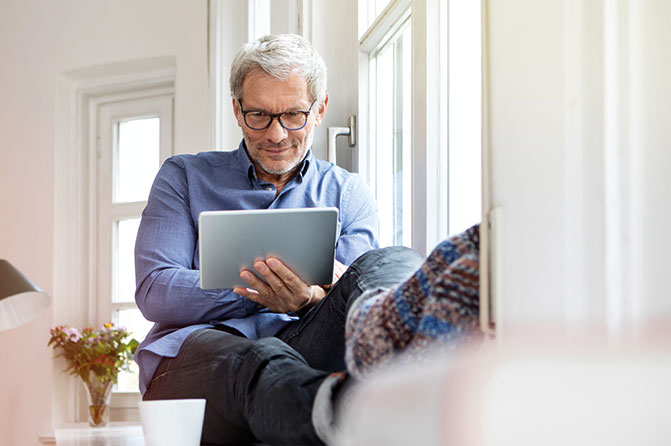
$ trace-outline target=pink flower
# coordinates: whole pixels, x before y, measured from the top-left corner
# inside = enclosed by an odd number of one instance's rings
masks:
[[[51,337],[48,343],[58,352],[57,356],[64,357],[68,365],[65,371],[81,377],[86,381],[92,372],[101,380],[116,382],[119,371],[124,370],[129,366],[138,344],[137,340],[133,339],[125,340],[131,334],[119,331],[113,324],[109,323],[104,325],[100,331],[96,331],[89,327],[84,328],[81,332],[74,327],[58,326],[51,330]]]
[[[78,330],[76,328],[72,327],[68,327],[63,330],[70,342],[77,342],[78,340],[82,338],[82,336]]]

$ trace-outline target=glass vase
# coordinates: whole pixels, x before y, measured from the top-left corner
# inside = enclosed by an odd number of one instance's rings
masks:
[[[88,418],[88,422],[91,427],[103,427],[109,425],[110,411],[110,405],[113,381],[101,381],[97,375],[90,373],[88,379],[83,381],[87,396]]]

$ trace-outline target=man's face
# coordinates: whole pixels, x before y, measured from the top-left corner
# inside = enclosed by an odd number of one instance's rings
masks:
[[[276,117],[266,130],[252,130],[245,123],[238,101],[233,99],[234,114],[242,130],[250,158],[257,168],[261,168],[265,173],[273,175],[283,175],[291,172],[301,162],[312,143],[314,127],[319,125],[326,111],[328,96],[322,104],[315,103],[304,127],[300,130],[290,131],[282,127]],[[260,70],[252,70],[244,79],[242,87],[242,106],[245,111],[251,110],[272,113],[279,113],[295,110],[308,111],[312,102],[308,94],[306,83],[303,76],[294,71],[284,80],[279,80]]]

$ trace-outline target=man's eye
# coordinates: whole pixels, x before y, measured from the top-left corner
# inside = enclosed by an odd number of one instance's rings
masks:
[[[301,113],[297,111],[290,111],[283,113],[288,117],[296,117],[300,115]]]
[[[248,115],[249,116],[253,118],[261,118],[266,116],[266,113],[262,112],[258,111],[260,112],[249,112]]]

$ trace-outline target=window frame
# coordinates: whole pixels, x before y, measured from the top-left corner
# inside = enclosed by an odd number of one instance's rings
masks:
[[[391,52],[394,73],[393,84],[394,95],[392,99],[391,146],[391,161],[393,171],[380,174],[385,168],[380,169],[380,163],[384,150],[372,150],[377,145],[379,130],[375,125],[368,128],[368,149],[369,167],[368,177],[379,206],[381,221],[387,221],[388,216],[393,222],[390,229],[393,245],[403,245],[410,246],[411,240],[412,207],[405,208],[405,197],[411,199],[411,193],[406,196],[406,189],[399,190],[403,210],[401,220],[395,211],[391,211],[391,215],[385,215],[384,203],[380,201],[380,191],[386,189],[377,182],[387,174],[395,175],[399,155],[401,155],[402,175],[402,184],[409,184],[404,181],[412,178],[411,166],[412,148],[410,142],[412,131],[405,132],[404,118],[410,115],[409,110],[411,103],[405,95],[405,83],[410,70],[403,68],[403,60],[413,49],[403,47],[403,37],[411,24],[410,10],[408,8],[388,31],[380,42],[368,55],[368,82],[367,87],[369,103],[369,122],[374,123],[379,121],[378,103],[380,96],[378,88],[378,66],[382,62],[380,58],[384,52]],[[399,197],[397,185],[395,182],[391,193],[394,204]],[[382,228],[380,228],[380,241],[383,246],[386,242]],[[397,238],[399,225],[403,236],[401,241]],[[408,91],[412,88],[409,84]]]
[[[139,97],[130,96],[126,97],[116,96],[113,101],[101,103],[97,106],[96,135],[96,144],[97,172],[96,179],[97,201],[97,240],[96,253],[97,287],[96,300],[97,308],[96,327],[113,320],[117,324],[116,311],[123,309],[137,309],[135,302],[114,302],[116,253],[117,222],[130,218],[139,218],[146,204],[146,200],[142,201],[114,203],[115,165],[117,161],[118,127],[122,121],[152,117],[160,118],[159,167],[173,152],[173,92],[161,89],[147,90]],[[139,390],[131,392],[113,390],[112,409],[135,407],[140,399]]]
[[[369,116],[372,107],[369,101],[369,85],[371,73],[368,65],[371,56],[406,17],[409,10],[412,30],[411,105],[411,204],[411,247],[425,255],[438,243],[448,235],[448,204],[447,200],[448,180],[447,162],[448,152],[446,130],[448,121],[447,110],[442,92],[446,90],[447,45],[446,32],[441,26],[446,20],[448,0],[435,2],[424,0],[392,0],[368,28],[363,29],[368,21],[368,1],[359,1],[359,54],[358,61],[359,95],[359,123],[362,134],[356,157],[357,169],[368,180],[374,178],[372,174],[371,143],[369,139],[373,120]]]
[[[54,225],[53,318],[59,323],[82,328],[100,321],[99,315],[97,257],[97,168],[98,146],[96,131],[99,107],[104,104],[159,95],[171,95],[174,99],[175,67],[173,59],[164,58],[155,60],[123,62],[107,66],[86,68],[65,73],[58,79],[56,91],[56,120],[54,140],[54,194],[57,205],[54,210]],[[87,416],[85,392],[78,378],[64,373],[65,364],[58,358],[54,363],[53,374],[54,426],[62,426],[72,422],[85,421]],[[123,421],[139,420],[137,405],[140,397],[139,391],[131,393],[131,401],[119,395],[112,396],[111,419]]]

